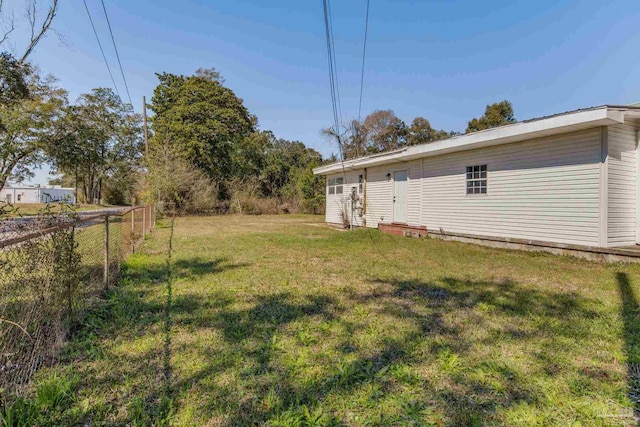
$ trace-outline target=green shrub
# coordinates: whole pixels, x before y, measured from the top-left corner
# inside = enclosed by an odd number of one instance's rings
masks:
[[[72,387],[73,389],[73,380],[67,377],[59,376],[55,373],[54,373],[37,384],[35,401],[39,409],[43,411],[50,411],[69,403],[73,400]]]

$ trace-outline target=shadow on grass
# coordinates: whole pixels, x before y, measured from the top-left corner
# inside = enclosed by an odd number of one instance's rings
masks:
[[[76,362],[111,359],[112,349],[103,346],[103,340],[118,341],[118,337],[128,337],[131,341],[145,336],[152,337],[159,331],[161,335],[161,344],[150,349],[125,356],[116,356],[120,368],[108,373],[100,372],[89,364],[90,377],[85,379],[86,383],[78,387],[97,387],[102,390],[116,390],[127,381],[144,386],[122,400],[119,422],[126,407],[126,425],[169,425],[177,397],[172,362],[174,347],[173,340],[175,316],[193,314],[203,303],[200,297],[192,295],[175,295],[175,284],[178,279],[202,277],[244,267],[249,264],[228,262],[225,258],[206,260],[197,257],[161,263],[147,264],[141,267],[134,263],[126,265],[121,276],[122,283],[109,291],[107,300],[95,307],[66,350],[67,355],[62,363],[72,367]],[[103,414],[91,409],[89,418],[104,419],[111,423],[116,422],[111,413]]]
[[[634,406],[634,415],[640,423],[640,305],[626,273],[618,272],[616,278],[622,305],[622,317],[624,328],[625,351],[627,359],[628,395]]]
[[[594,303],[574,293],[560,293],[537,290],[522,286],[509,279],[486,281],[463,280],[453,277],[443,277],[434,283],[417,280],[373,279],[369,281],[381,287],[368,294],[352,293],[349,299],[363,303],[374,301],[379,306],[378,313],[393,316],[399,319],[413,319],[421,332],[410,337],[408,341],[417,340],[426,345],[425,350],[440,359],[443,354],[446,362],[451,355],[472,356],[475,347],[493,347],[502,342],[521,342],[522,347],[538,344],[541,338],[556,338],[563,337],[574,339],[589,336],[590,326],[588,321],[575,321],[594,318],[598,313],[589,307]],[[440,391],[431,389],[427,391],[442,401],[447,417],[452,425],[481,425],[492,422],[495,412],[521,403],[534,404],[545,399],[541,390],[521,373],[509,367],[489,361],[486,367],[497,374],[505,387],[499,394],[467,373],[458,372],[453,375],[456,385]],[[558,363],[541,348],[534,354],[546,368],[546,375],[557,375],[571,368]],[[468,328],[490,331],[484,338],[470,339],[470,334],[464,331]],[[442,320],[450,313],[459,314],[464,320],[459,322]],[[530,319],[545,319],[534,328],[522,327]],[[496,328],[494,323],[497,317],[501,318],[501,327]]]
[[[219,273],[248,266],[248,263],[230,263],[227,258],[217,258],[213,260],[206,260],[198,257],[187,259],[178,259],[172,262],[172,270],[173,280],[177,280],[187,278],[192,278]],[[147,265],[143,268],[133,267],[129,267],[125,273],[127,277],[140,283],[152,283],[166,280],[167,270],[166,264],[157,264],[152,266]]]
[[[144,360],[161,360],[165,384],[150,380],[147,388],[139,392],[142,411],[148,414],[147,421],[157,424],[182,405],[194,405],[195,411],[205,411],[216,419],[215,425],[347,425],[356,421],[340,418],[335,413],[336,407],[356,404],[352,396],[361,395],[357,411],[365,411],[368,425],[423,425],[430,419],[432,406],[444,415],[446,424],[466,426],[500,424],[498,412],[519,404],[544,406],[545,397],[534,381],[516,367],[491,359],[467,372],[456,364],[471,357],[478,346],[494,346],[501,340],[514,341],[549,370],[544,375],[561,375],[573,368],[548,358],[541,341],[558,341],[557,337],[576,339],[589,336],[589,320],[599,315],[592,307],[597,304],[576,294],[540,291],[508,281],[470,281],[448,276],[434,281],[371,278],[367,287],[335,291],[321,290],[312,294],[283,292],[251,296],[249,301],[237,301],[234,293],[223,289],[206,295],[174,294],[171,285],[164,290],[165,298],[160,302],[141,301],[139,293],[119,300],[112,316],[123,314],[130,317],[109,331],[109,336],[140,326],[140,322],[163,326],[164,338],[162,359],[157,358],[158,349],[125,357],[121,363],[139,367],[133,374],[145,378],[150,377]],[[334,324],[350,333],[337,339],[328,333],[320,338],[328,340],[317,351],[332,351],[339,359],[324,362],[315,375],[303,375],[296,363],[284,359],[300,355],[282,348],[282,338],[286,336],[288,343],[316,351],[311,339],[288,328],[294,321],[298,325]],[[625,275],[618,275],[623,301],[628,351],[637,351],[640,333],[637,321],[638,305]],[[365,322],[354,321],[356,306],[366,307],[364,317],[386,319],[391,332],[378,344],[365,348],[351,340],[352,335],[366,330]],[[199,276],[239,268],[245,264],[229,264],[223,259],[209,262],[197,259],[175,261],[175,277]],[[172,343],[171,332],[179,329],[187,334],[216,332],[223,342],[220,346],[199,343],[197,347]],[[186,375],[172,377],[171,352],[192,354],[199,364]],[[160,267],[130,272],[129,278],[147,283],[150,292],[163,286]],[[420,365],[430,370],[435,363],[444,365],[436,377],[402,374],[401,368]],[[475,369],[487,369],[502,386],[496,391],[469,373]],[[466,330],[472,327],[492,332],[476,339]],[[468,323],[451,321],[458,316],[476,322],[471,327]],[[524,329],[521,323],[531,318],[539,323]],[[129,316],[132,301],[126,298],[135,298],[135,316]],[[394,330],[394,325],[403,323],[413,327]],[[136,411],[130,410],[129,421],[134,419]],[[320,421],[313,424],[308,420],[314,417]]]
[[[302,417],[300,408],[319,408],[340,396],[344,399],[367,387],[379,388],[379,393],[364,404],[376,407],[386,396],[393,395],[401,409],[399,413],[378,413],[375,425],[393,425],[421,422],[428,416],[430,403],[437,402],[451,425],[481,425],[495,421],[496,412],[517,404],[544,405],[544,392],[523,373],[498,362],[486,361],[488,366],[505,386],[498,392],[455,366],[457,358],[470,356],[474,346],[495,346],[500,339],[521,341],[524,348],[546,334],[546,339],[588,337],[590,319],[598,314],[589,307],[593,302],[574,294],[545,292],[521,286],[511,281],[471,281],[444,276],[436,284],[417,280],[370,279],[376,287],[370,292],[346,291],[344,295],[309,296],[306,302],[286,293],[255,297],[255,305],[247,309],[233,309],[227,300],[211,313],[197,307],[190,314],[201,318],[187,321],[191,326],[218,328],[230,350],[210,349],[207,356],[216,361],[180,381],[176,389],[185,390],[204,381],[210,398],[205,406],[223,408],[226,425],[252,425],[278,421],[287,416]],[[372,352],[368,350],[349,362],[339,360],[332,366],[326,366],[321,375],[312,379],[301,377],[297,368],[283,363],[277,342],[278,334],[290,333],[282,328],[293,321],[305,323],[318,315],[323,322],[335,322],[349,327],[350,321],[345,319],[357,304],[370,306],[370,315],[412,322],[417,327],[409,331],[398,331]],[[425,362],[425,356],[451,364],[447,375],[454,385],[433,384],[425,377],[406,380],[419,384],[421,398],[410,400],[400,393],[396,378],[390,372],[391,367]],[[479,309],[500,313],[503,328],[483,339],[473,340],[463,329],[467,326],[444,320],[450,312],[464,314]],[[221,387],[210,380],[233,372],[242,374],[236,380],[250,382],[254,398],[245,398],[247,384],[233,383]],[[558,375],[573,368],[556,362],[541,349],[535,356],[544,364],[550,365],[548,376]],[[543,319],[540,328],[519,329],[517,319]],[[355,355],[361,354],[347,342],[331,343],[334,349]],[[491,329],[490,321],[480,316],[475,327]],[[338,425],[343,422],[326,413],[326,425]],[[278,402],[274,407],[264,401],[265,396]]]
[[[521,286],[509,279],[490,281],[463,280],[452,277],[442,277],[435,283],[425,282],[418,280],[370,279],[370,282],[381,286],[370,294],[350,293],[350,299],[358,302],[385,301],[380,312],[400,318],[410,317],[419,323],[424,333],[441,333],[455,337],[461,333],[459,325],[444,325],[441,319],[444,314],[454,311],[462,313],[472,310],[480,310],[480,316],[476,316],[475,322],[483,322],[483,313],[495,313],[514,320],[526,320],[535,316],[551,320],[541,325],[550,328],[554,334],[572,337],[586,337],[589,333],[589,325],[573,322],[574,318],[590,319],[598,315],[597,311],[590,307],[594,302],[586,299],[575,293],[562,293],[542,291]],[[500,330],[500,334],[512,339],[531,339],[546,331],[519,328],[515,322],[508,327]],[[455,345],[460,350],[465,350],[467,342],[461,341]],[[427,315],[424,309],[428,309]]]
[[[172,393],[172,386],[171,381],[172,377],[171,356],[171,332],[173,321],[172,317],[173,303],[173,270],[169,259],[167,263],[166,294],[166,298],[164,312],[163,333],[164,331],[163,364],[163,368],[165,392],[165,398],[170,400]]]
[[[166,295],[163,313],[163,352],[162,357],[164,386],[157,413],[157,420],[146,420],[155,423],[168,425],[170,416],[173,409],[173,401],[175,397],[175,391],[173,387],[173,371],[171,362],[172,356],[172,342],[173,312],[175,308],[173,304],[173,287],[176,279],[215,274],[227,270],[245,266],[238,264],[226,264],[227,259],[219,258],[212,260],[204,260],[197,258],[173,260],[173,242],[175,226],[175,216],[171,222],[169,240],[164,269],[165,273]],[[144,405],[141,405],[133,418],[141,418],[147,415]],[[158,278],[159,272],[147,272]]]
[[[292,296],[288,293],[279,293],[273,295],[257,296],[255,306],[245,310],[222,310],[219,315],[219,324],[227,341],[234,344],[253,336],[261,336],[268,338],[279,328],[293,321],[306,316],[323,316],[327,321],[334,318],[330,307],[335,303],[334,299],[327,296],[314,296],[306,303],[291,303]]]
[[[181,318],[176,321],[177,325],[193,328],[214,328],[221,331],[225,341],[255,363],[252,368],[242,370],[244,375],[261,375],[272,371],[270,365],[276,346],[277,335],[281,329],[291,322],[313,316],[320,316],[326,320],[334,319],[335,300],[326,296],[312,296],[305,302],[294,303],[289,293],[280,293],[272,295],[256,296],[254,305],[246,309],[234,309],[229,307],[235,300],[222,294],[216,294],[206,302],[188,297],[182,300],[182,307],[189,306],[188,311],[173,312]],[[176,387],[180,388],[189,385],[233,367],[232,359],[220,358],[220,350],[213,347],[207,355],[210,360],[220,362],[212,363],[191,376],[183,379]],[[236,391],[232,388],[228,392],[232,396]],[[215,314],[208,314],[212,308]]]

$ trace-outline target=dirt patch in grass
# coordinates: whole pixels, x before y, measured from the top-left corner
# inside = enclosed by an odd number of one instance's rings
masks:
[[[639,315],[640,270],[637,266],[596,264],[572,258],[485,248],[452,242],[406,239],[361,229],[342,234],[320,226],[323,218],[304,216],[227,217],[181,218],[176,221],[173,285],[167,288],[164,253],[169,229],[161,226],[129,262],[120,285],[66,349],[63,363],[53,370],[58,378],[71,378],[69,398],[47,410],[48,418],[63,424],[170,425],[265,425],[282,426],[315,425],[508,425],[513,426],[632,425],[638,409]],[[41,377],[50,380],[50,370],[41,372]]]

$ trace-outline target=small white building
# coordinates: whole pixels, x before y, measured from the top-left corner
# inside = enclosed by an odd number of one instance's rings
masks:
[[[405,230],[466,239],[487,239],[495,241],[548,242],[558,245],[574,245],[605,248],[624,247],[640,243],[640,160],[639,150],[640,106],[602,106],[579,110],[458,136],[454,138],[318,167],[313,173],[327,177],[326,222],[333,224],[381,228],[399,226]]]
[[[6,185],[0,192],[0,202],[13,204],[30,203],[45,203],[56,202],[75,203],[75,190],[72,188],[66,188],[59,186],[14,186]]]

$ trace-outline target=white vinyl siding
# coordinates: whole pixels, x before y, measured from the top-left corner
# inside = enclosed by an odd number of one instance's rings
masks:
[[[367,226],[376,228],[379,222],[386,223],[391,223],[393,220],[393,197],[394,185],[393,180],[394,172],[399,171],[406,170],[408,174],[407,179],[407,224],[413,226],[419,226],[421,221],[422,175],[422,160],[416,160],[410,162],[396,163],[383,166],[369,168],[367,178]],[[391,180],[387,181],[387,173]]]
[[[390,223],[392,220],[392,206],[393,189],[391,181],[387,181],[386,174],[391,173],[391,169],[383,167],[377,167],[373,168],[369,168],[367,172],[366,207],[366,219],[367,227],[377,228],[379,222]]]
[[[607,243],[609,247],[632,245],[636,243],[636,189],[637,159],[636,148],[637,128],[627,124],[608,126],[608,176]]]
[[[343,225],[343,215],[341,211],[348,217],[350,221],[353,220],[353,225],[358,226],[362,226],[362,219],[356,210],[352,216],[351,209],[351,189],[355,187],[357,193],[359,176],[363,171],[347,171],[343,173],[328,175],[326,181],[326,222],[333,224]],[[343,178],[342,190],[342,194],[329,194],[329,182],[334,179]]]
[[[371,167],[367,169],[366,189],[367,203],[366,212],[367,226],[375,228],[381,223],[391,223],[393,218],[394,171],[408,171],[407,206],[407,223],[412,226],[426,226],[428,230],[570,244],[611,247],[633,245],[640,233],[637,225],[640,201],[635,197],[639,180],[637,142],[639,125],[619,124],[605,127],[598,127],[515,143],[499,145]],[[359,176],[365,172],[360,169],[327,176],[327,178],[344,177],[344,195],[327,195],[327,222],[342,224],[340,210],[350,211],[351,186],[358,187]],[[487,165],[487,193],[467,195],[467,166]],[[355,214],[355,225],[363,225],[362,218]]]
[[[407,206],[407,224],[413,226],[419,226],[421,221],[422,183],[422,160],[409,162],[402,165],[408,170],[408,183]]]
[[[599,245],[599,165],[601,150],[601,132],[600,128],[523,142],[425,158],[423,163],[422,194],[423,205],[421,225],[426,225],[429,230],[566,243],[589,245]],[[466,195],[466,166],[487,164],[489,181],[487,194],[480,197]]]

